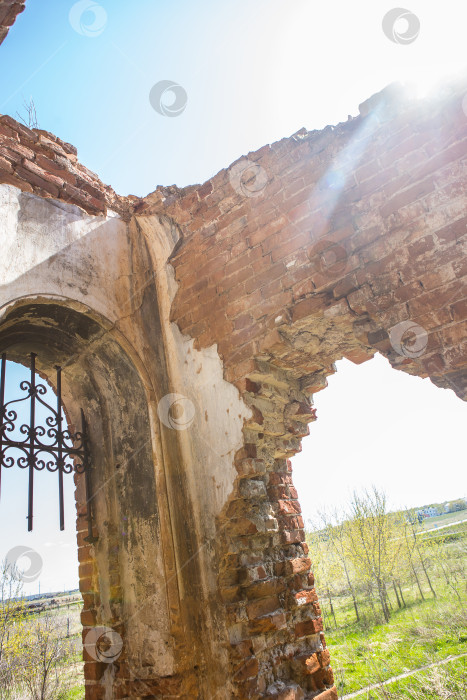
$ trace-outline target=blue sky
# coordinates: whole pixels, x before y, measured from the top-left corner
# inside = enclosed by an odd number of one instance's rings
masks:
[[[465,65],[465,33],[467,6],[454,0],[439,3],[417,0],[408,5],[420,22],[420,34],[406,46],[388,39],[382,28],[383,17],[398,3],[379,0],[363,0],[317,3],[311,0],[139,0],[133,3],[121,0],[103,0],[77,19],[70,11],[76,3],[66,0],[27,0],[27,6],[0,49],[0,113],[16,115],[24,100],[34,99],[41,127],[76,145],[82,162],[121,194],[145,195],[160,185],[201,183],[240,156],[306,127],[315,130],[357,114],[359,103],[394,80],[410,81],[416,94],[440,90],[438,81]],[[312,518],[316,508],[343,503],[353,487],[374,484],[385,487],[394,507],[454,498],[466,493],[463,435],[467,409],[451,392],[391,370],[382,357],[358,367],[344,361],[326,391],[315,396],[319,416],[295,461],[295,479],[306,519]],[[1,556],[16,544],[28,544],[41,553],[44,565],[40,579],[43,591],[77,585],[77,569],[73,525],[73,480],[67,482],[67,532],[58,533],[54,475],[38,482],[35,533],[27,535],[25,518],[26,490],[24,472],[6,477],[0,506]],[[181,84],[188,95],[186,109],[176,118],[161,117],[149,103],[150,88],[163,79]],[[329,475],[333,469],[340,475],[329,486]],[[25,589],[37,591],[38,579]],[[93,36],[88,35],[93,22],[98,24]],[[399,20],[399,33],[406,30],[403,19]]]
[[[382,17],[395,4],[391,1],[361,0],[320,3],[310,0],[143,0],[133,3],[121,0],[101,1],[106,20],[101,32],[91,37],[76,32],[70,24],[69,13],[74,4],[69,0],[30,0],[0,50],[3,69],[0,76],[0,113],[16,114],[24,98],[34,97],[41,127],[77,145],[81,161],[122,194],[144,195],[159,185],[200,183],[240,156],[303,128],[315,129],[357,114],[359,103],[395,79],[414,79],[424,87],[441,75],[466,62],[464,44],[467,9],[457,0],[446,0],[442,4],[420,0],[410,3],[410,9],[420,17],[420,34],[411,45],[399,45],[388,40],[382,30]],[[166,79],[180,83],[188,93],[187,109],[175,119],[161,117],[151,107],[148,96],[153,84]],[[82,17],[84,27],[94,19],[90,11]]]

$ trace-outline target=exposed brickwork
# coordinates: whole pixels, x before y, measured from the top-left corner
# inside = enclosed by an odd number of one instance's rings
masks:
[[[0,0],[0,44],[2,43],[7,35],[10,28],[14,23],[17,17],[25,8],[25,2],[16,0]]]
[[[344,356],[359,364],[380,350],[396,368],[424,377],[467,398],[466,191],[467,117],[462,106],[467,86],[456,86],[434,103],[407,103],[391,89],[363,104],[360,116],[336,127],[314,132],[303,131],[248,156],[254,165],[246,188],[240,189],[229,168],[202,185],[186,188],[160,188],[144,199],[120,198],[77,162],[74,148],[45,132],[26,130],[8,117],[0,117],[0,180],[37,194],[74,203],[94,215],[112,208],[126,218],[156,214],[172,220],[183,236],[171,258],[179,288],[172,307],[172,320],[202,348],[216,344],[224,363],[224,376],[236,385],[253,414],[244,427],[244,446],[235,456],[237,480],[218,522],[219,597],[224,606],[235,698],[332,700],[337,697],[306,545],[300,506],[292,479],[290,462],[315,415],[311,395],[324,388],[337,360]],[[185,675],[156,680],[141,690],[121,656],[115,697],[197,697]],[[80,546],[80,585],[85,601],[82,624],[93,625],[98,592],[91,548],[83,541]],[[404,320],[421,326],[427,343],[420,353],[399,353],[390,334]],[[99,698],[103,692],[98,664],[86,663],[87,698]],[[115,626],[119,630],[121,591],[115,561]],[[264,186],[255,191],[255,179],[264,177]]]
[[[245,429],[245,447],[237,457],[238,481],[220,527],[224,555],[221,561],[220,578],[221,595],[226,604],[229,634],[232,647],[232,675],[238,686],[238,698],[297,698],[310,697],[332,686],[333,680],[322,630],[323,626],[306,544],[300,507],[293,484],[289,457],[299,449],[300,438],[308,433],[307,423],[314,418],[313,409],[296,399],[301,393],[298,383],[267,363],[259,362],[254,381],[247,380],[244,395],[245,400],[254,410],[254,418]]]
[[[248,374],[247,363],[264,351],[281,356],[281,366],[312,374],[343,354],[362,360],[377,349],[387,355],[393,364],[420,376],[431,376],[436,383],[448,385],[450,377],[459,396],[465,392],[465,378],[455,376],[459,368],[465,368],[465,348],[459,345],[465,320],[465,235],[467,228],[465,212],[465,160],[467,152],[467,117],[461,105],[466,92],[465,85],[440,102],[386,105],[375,112],[321,132],[302,132],[248,156],[267,173],[268,182],[260,197],[241,197],[231,186],[227,169],[197,190],[171,196],[156,192],[139,205],[138,212],[155,211],[163,207],[180,224],[186,240],[172,258],[180,288],[173,309],[173,317],[185,333],[194,336],[200,346],[217,343],[230,379],[237,380]],[[409,318],[428,332],[428,348],[419,358],[401,357],[391,348],[387,333],[394,325]],[[322,326],[305,369],[303,353],[294,349],[290,338],[314,316]],[[323,324],[329,330],[338,324],[345,339],[331,358]]]
[[[95,174],[78,162],[76,148],[44,130],[27,128],[8,116],[0,116],[0,183],[11,184],[26,192],[32,192],[42,197],[57,199],[80,207],[90,214],[105,214],[109,208],[119,213],[123,218],[128,219],[132,198],[118,197],[110,187],[104,185]]]
[[[83,649],[84,671],[86,682],[86,697],[92,700],[97,700],[104,697],[101,680],[107,668],[106,664],[96,662],[95,658],[89,655],[85,645],[87,636],[91,628],[104,624],[103,620],[99,619],[99,613],[101,609],[99,573],[93,543],[89,542],[84,479],[83,474],[75,474],[77,517],[77,535],[79,570],[79,587],[83,600],[83,608],[81,614]],[[124,630],[120,619],[122,594],[118,569],[118,563],[114,556],[115,562],[109,562],[110,581],[109,582],[112,620],[105,619],[106,626],[111,625],[116,632],[124,635]],[[116,549],[116,541],[115,546],[109,549]]]

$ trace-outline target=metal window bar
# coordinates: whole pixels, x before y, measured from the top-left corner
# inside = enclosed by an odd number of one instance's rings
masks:
[[[88,524],[88,536],[86,540],[91,542],[95,541],[92,531],[92,519],[90,474],[91,464],[86,421],[82,409],[81,414],[82,426],[80,431],[72,434],[67,428],[63,429],[63,413],[61,395],[61,367],[56,365],[57,379],[57,400],[55,409],[41,398],[47,390],[44,384],[36,383],[35,353],[30,353],[30,381],[23,380],[20,384],[20,389],[27,393],[21,398],[5,402],[5,388],[7,355],[3,353],[1,357],[0,388],[0,498],[1,496],[1,468],[12,468],[15,464],[20,468],[29,470],[28,495],[28,531],[32,531],[33,527],[34,472],[46,469],[51,472],[58,471],[60,530],[65,530],[63,476],[73,472],[85,474],[86,515]],[[18,413],[17,407],[12,408],[12,404],[17,404],[30,400],[29,411],[29,424],[22,424],[19,428],[20,435],[25,435],[25,439],[15,439],[11,434],[17,429]],[[45,420],[46,427],[37,424],[36,415],[37,401],[51,413]],[[20,455],[9,454],[11,450],[20,451]],[[41,440],[46,434],[49,442]]]

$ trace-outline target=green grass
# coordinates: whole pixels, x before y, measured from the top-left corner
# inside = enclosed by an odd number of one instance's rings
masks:
[[[357,700],[400,700],[404,699],[411,700],[437,700],[441,698],[447,700],[464,700],[467,696],[467,662],[464,658],[451,661],[438,667],[423,671],[411,676],[375,689],[364,691],[354,698]]]
[[[56,700],[84,700],[85,696],[85,689],[83,684],[75,686],[61,694]]]
[[[421,529],[428,530],[436,527],[437,526],[439,527],[460,522],[467,520],[467,509],[466,509],[452,513],[448,513],[436,516],[430,518],[424,519],[421,525]]]
[[[365,630],[355,624],[333,631],[327,631],[326,636],[332,655],[332,662],[339,693],[344,694],[434,662],[467,651],[467,612],[465,602],[460,604],[447,599],[441,600],[430,600],[421,601],[394,613],[389,624],[378,624],[370,626]]]

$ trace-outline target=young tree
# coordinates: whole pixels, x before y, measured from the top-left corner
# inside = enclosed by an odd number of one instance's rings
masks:
[[[315,530],[308,534],[310,546],[310,555],[317,588],[322,598],[327,598],[330,613],[334,622],[334,626],[337,627],[337,621],[335,612],[333,599],[336,593],[337,584],[341,577],[341,573],[332,551],[329,546],[328,537],[325,532],[319,530]],[[328,626],[325,614],[325,608],[323,605],[323,616],[326,626]]]
[[[5,560],[0,565],[0,681],[1,697],[8,697],[13,689],[15,672],[21,657],[21,648],[24,640],[26,628],[25,623],[26,618],[24,601],[22,597],[22,580],[18,569]]]
[[[417,530],[416,525],[412,518],[409,518],[409,522],[406,527],[410,526],[412,535],[413,547],[417,554],[424,574],[434,598],[438,597],[437,596],[428,572],[428,561],[425,554],[427,540]]]
[[[345,515],[338,513],[336,509],[330,518],[326,513],[322,512],[320,514],[321,521],[323,525],[323,530],[327,533],[329,545],[342,568],[347,584],[348,590],[351,596],[355,612],[357,622],[360,622],[360,617],[357,599],[356,591],[351,577],[348,538],[349,521],[345,517]]]
[[[28,633],[22,648],[23,660],[18,673],[19,681],[27,688],[30,700],[54,700],[65,690],[67,685],[66,668],[64,662],[70,653],[70,644],[64,636],[65,627],[61,618],[46,612],[31,623],[28,628]]]
[[[390,612],[386,585],[391,581],[401,546],[397,531],[395,519],[388,514],[386,494],[373,486],[371,492],[366,491],[361,495],[354,493],[350,506],[351,517],[348,530],[348,535],[351,555],[356,569],[360,571],[365,579],[375,585],[384,619],[388,623],[390,616]]]

